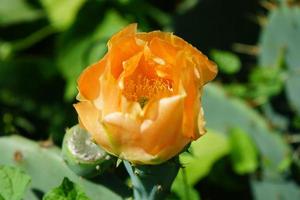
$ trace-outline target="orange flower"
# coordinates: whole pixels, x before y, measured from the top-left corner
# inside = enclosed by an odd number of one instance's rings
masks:
[[[198,50],[180,38],[170,33],[155,31],[147,33],[136,33],[137,25],[131,24],[112,37],[108,43],[108,53],[98,62],[85,69],[78,80],[79,98],[80,102],[75,105],[81,125],[91,133],[94,140],[108,152],[121,158],[137,164],[158,164],[167,160],[178,154],[189,143],[205,133],[203,113],[200,100],[203,85],[214,78],[217,73],[216,65]]]

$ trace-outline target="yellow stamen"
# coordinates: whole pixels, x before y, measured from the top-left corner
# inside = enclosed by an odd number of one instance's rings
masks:
[[[137,102],[143,101],[146,99],[147,101],[152,98],[160,98],[169,96],[173,93],[172,82],[169,80],[157,77],[153,78],[146,77],[146,76],[139,75],[136,77],[130,78],[124,80],[124,85],[123,94],[128,100],[133,101],[139,101]]]

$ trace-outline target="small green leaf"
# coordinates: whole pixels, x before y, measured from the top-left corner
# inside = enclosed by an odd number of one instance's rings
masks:
[[[212,50],[211,52],[211,56],[213,60],[217,63],[218,66],[221,71],[227,74],[233,74],[239,71],[241,66],[241,62],[239,58],[234,54],[230,52],[226,51],[216,50]]]
[[[277,68],[265,67],[263,68],[255,68],[251,73],[249,77],[250,81],[250,88],[249,90],[251,91],[249,95],[256,99],[261,98],[259,99],[263,98],[265,99],[262,103],[268,99],[268,97],[276,95],[280,93],[283,87],[284,79],[284,75],[280,68]]]
[[[87,196],[79,186],[72,182],[67,178],[64,178],[62,184],[58,187],[53,189],[46,194],[43,198],[43,200],[89,200],[89,198]]]
[[[235,128],[230,131],[229,136],[230,143],[231,147],[231,152],[230,154],[233,167],[236,173],[241,174],[249,173],[254,171],[257,169],[258,165],[257,151],[255,146],[248,134],[243,131],[243,130],[239,128]]]
[[[184,0],[179,2],[177,7],[176,10],[177,12],[181,14],[184,13],[189,10],[195,7],[199,1],[197,0]]]
[[[25,0],[0,0],[0,26],[4,26],[22,22],[31,21],[35,20],[41,17],[43,13],[42,12],[41,10],[37,10],[28,5]]]
[[[40,0],[48,15],[48,17],[52,25],[59,30],[64,30],[70,27],[74,21],[77,13],[85,1],[83,0]]]
[[[26,174],[22,171],[20,169],[8,166],[0,166],[0,200],[4,199],[7,200],[20,200],[23,196],[25,190],[30,182],[31,178]]]
[[[225,85],[225,89],[229,94],[234,96],[243,98],[243,97],[247,96],[249,92],[247,86],[243,84],[235,83],[231,83],[233,84],[229,84]]]

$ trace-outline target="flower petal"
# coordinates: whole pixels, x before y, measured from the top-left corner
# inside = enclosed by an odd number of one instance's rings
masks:
[[[150,42],[149,48],[151,49],[152,53],[153,53],[159,57],[164,59],[168,63],[172,64],[173,66],[175,63],[175,59],[173,58],[176,58],[177,51],[174,46],[173,46],[168,42],[157,37],[154,37]]]
[[[123,66],[122,63],[130,58],[143,49],[143,46],[140,46],[136,39],[135,35],[136,31],[136,24],[132,24],[122,30],[118,33],[114,35],[108,43],[109,52],[108,53],[108,58],[111,70],[111,72],[116,80],[117,79],[118,79],[123,70]]]
[[[165,148],[170,145],[174,145],[176,139],[178,135],[182,135],[182,129],[183,111],[184,101],[185,95],[178,95],[171,97],[160,99],[158,103],[158,109],[157,118],[153,120],[145,119],[141,125],[141,134],[143,137],[143,148],[149,153],[153,155],[157,154]],[[156,108],[156,103],[152,105]],[[151,107],[147,108],[151,111]],[[147,116],[147,113],[144,114]]]
[[[119,79],[119,85],[122,90],[124,87],[124,78],[131,75],[135,70],[137,68],[140,61],[142,57],[143,53],[144,52],[141,52],[133,56],[129,59],[123,62],[123,66],[124,70],[121,74]]]
[[[134,24],[131,24],[124,28],[120,31],[119,32],[112,36],[108,43],[109,50],[112,46],[113,45],[117,45],[120,39],[124,38],[125,37],[130,37],[135,36],[137,28],[137,24],[136,23],[132,23]]]
[[[110,113],[120,111],[121,94],[121,90],[119,88],[117,80],[116,80],[110,72],[109,68],[107,68],[100,78],[100,93],[98,97],[98,98],[93,101],[94,105],[100,110],[101,110],[102,117]]]
[[[105,116],[103,119],[103,123],[111,138],[113,138],[114,148],[114,152],[115,154],[119,154],[125,150],[123,149],[127,149],[132,147],[135,148],[140,147],[141,143],[141,136],[139,133],[139,128],[140,124],[135,120],[130,117],[129,115],[121,113],[122,112],[115,112]]]
[[[95,107],[93,104],[87,101],[84,101],[73,105],[75,108],[78,114],[80,120],[80,124],[83,125],[86,130],[91,134],[93,139],[100,145],[105,149],[110,152],[112,152],[112,146],[107,135],[107,133],[101,124],[100,124],[98,120],[100,113]]]
[[[103,59],[99,61],[99,62],[92,65],[85,69],[78,79],[78,86],[80,97],[84,97],[83,98],[88,100],[92,100],[98,97],[100,90],[99,76],[103,73],[105,66],[106,60],[104,57]]]

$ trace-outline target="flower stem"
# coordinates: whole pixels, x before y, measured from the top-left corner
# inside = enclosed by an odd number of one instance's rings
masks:
[[[176,158],[159,165],[131,165],[128,161],[124,161],[125,167],[130,176],[133,187],[133,194],[135,200],[157,200],[164,199],[170,191],[171,186],[177,174],[179,169],[179,165],[178,158]]]

